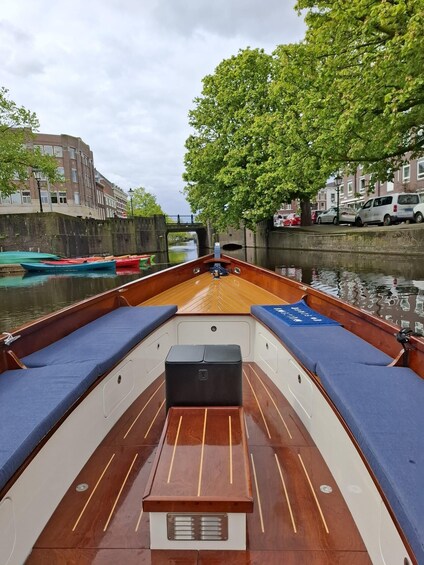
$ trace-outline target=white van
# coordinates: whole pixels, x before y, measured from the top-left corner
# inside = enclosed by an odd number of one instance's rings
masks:
[[[394,193],[394,194],[371,198],[365,202],[361,209],[357,213],[355,223],[358,227],[367,224],[389,225],[391,224],[409,220],[414,222],[414,206],[420,202],[418,193]]]

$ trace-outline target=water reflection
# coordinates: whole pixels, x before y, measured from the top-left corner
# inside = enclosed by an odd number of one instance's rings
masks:
[[[424,314],[424,266],[422,261],[413,261],[408,257],[391,257],[376,255],[363,255],[339,253],[293,252],[283,253],[275,250],[267,258],[270,267],[274,263],[275,271],[332,295],[340,298],[399,326],[412,329],[418,333],[423,334]]]

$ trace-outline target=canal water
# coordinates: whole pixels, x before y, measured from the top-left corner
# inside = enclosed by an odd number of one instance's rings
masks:
[[[402,327],[409,328],[424,335],[424,261],[407,257],[295,251],[284,251],[276,249],[255,249],[249,248],[225,253],[269,269],[314,287],[375,314]],[[197,258],[197,249],[195,243],[191,241],[185,244],[172,247],[169,252],[169,263],[158,264],[143,271],[131,274],[95,273],[83,276],[69,273],[65,275],[41,275],[0,277],[0,332],[10,331],[29,321],[88,297],[111,289],[122,284],[176,264]]]

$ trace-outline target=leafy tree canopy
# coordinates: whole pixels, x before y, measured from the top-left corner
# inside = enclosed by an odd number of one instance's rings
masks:
[[[33,132],[38,130],[39,123],[35,113],[18,106],[8,98],[8,90],[1,86],[0,91],[0,193],[4,196],[14,193],[19,185],[27,180],[34,170],[38,170],[53,183],[62,180],[57,172],[57,164],[54,157],[42,155],[38,149],[32,147],[35,136]]]
[[[129,217],[133,211],[133,216],[148,217],[155,215],[163,215],[165,214],[156,200],[156,196],[152,194],[142,187],[133,189],[132,198],[132,210],[131,207],[131,199],[127,204],[127,212]]]
[[[380,181],[391,178],[394,170],[398,169],[407,154],[413,158],[423,154],[424,146],[424,80],[422,71],[424,67],[424,0],[352,0],[348,1],[332,0],[298,0],[297,9],[305,10],[307,26],[306,43],[318,71],[314,90],[307,93],[304,110],[309,116],[315,115],[320,132],[317,142],[324,155],[337,161],[342,168],[350,167],[353,171],[361,162],[367,172],[375,172]]]
[[[263,172],[267,157],[267,132],[260,123],[261,118],[270,112],[268,93],[272,67],[272,58],[259,49],[245,49],[234,56],[221,62],[213,74],[204,77],[202,95],[194,100],[195,108],[189,112],[189,120],[194,132],[186,141],[185,170],[184,178],[187,182],[185,193],[193,211],[199,214],[201,221],[209,220],[218,228],[230,225],[237,226],[242,220],[249,226],[269,215],[269,197],[265,190],[258,194],[257,180]]]
[[[323,187],[330,176],[339,171],[354,171],[360,163],[365,172],[372,172],[375,181],[391,179],[404,160],[424,155],[424,0],[297,0],[297,9],[305,14],[308,28],[305,40],[297,45],[280,45],[271,56],[258,49],[247,49],[222,62],[211,76],[204,77],[202,95],[195,99],[189,118],[194,132],[186,142],[185,166],[186,196],[192,208],[204,220],[209,219],[217,229],[242,222],[251,227],[258,221],[271,216],[281,203],[299,197],[302,206]]]
[[[186,195],[193,209],[200,212],[200,217],[211,220],[215,227],[237,226],[242,222],[252,228],[259,221],[270,217],[282,202],[298,198],[306,202],[325,184],[329,174],[329,165],[322,160],[319,152],[314,150],[313,140],[317,137],[315,120],[306,120],[303,112],[300,93],[311,87],[315,72],[306,49],[300,44],[280,47],[272,57],[261,50],[247,49],[220,64],[213,75],[205,77],[202,96],[195,100],[195,107],[190,113],[190,123],[196,132],[186,141]]]
[[[299,198],[301,207],[306,213],[302,215],[302,225],[310,222],[309,202],[325,184],[334,166],[332,162],[324,157],[317,141],[321,132],[315,115],[305,112],[304,105],[306,93],[313,92],[317,71],[307,47],[302,43],[290,45],[280,45],[273,54],[273,75],[269,93],[272,112],[268,117],[272,133],[269,137],[269,158],[267,164],[267,174],[260,179],[259,183],[270,182],[269,189],[280,187],[275,193],[276,196],[285,195],[288,202]],[[274,210],[278,208],[279,204],[277,200],[274,204]]]

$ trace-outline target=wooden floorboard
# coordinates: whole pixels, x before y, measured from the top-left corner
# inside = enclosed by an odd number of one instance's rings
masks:
[[[212,565],[216,563],[235,564],[323,564],[363,565],[371,563],[359,534],[330,472],[299,418],[275,386],[254,363],[243,363],[243,399],[255,511],[247,516],[248,551],[242,552],[149,551],[149,515],[142,512],[141,502],[165,419],[163,376],[156,380],[121,418],[87,463],[67,493],[36,543],[27,563],[31,565],[86,563],[106,564],[113,563],[142,563],[159,565],[167,563]],[[85,482],[90,486],[85,492],[77,492],[76,486]],[[321,484],[331,486],[332,492],[325,495],[320,489]],[[210,465],[207,470],[212,481],[215,467]]]
[[[195,313],[210,313],[232,314],[249,313],[252,304],[280,304],[284,303],[279,297],[234,275],[220,277],[219,279],[214,279],[210,273],[204,273],[195,278],[180,284],[142,303],[141,305],[161,305],[174,304],[178,306],[178,312],[186,314]]]

